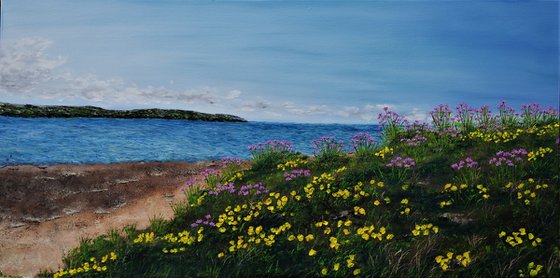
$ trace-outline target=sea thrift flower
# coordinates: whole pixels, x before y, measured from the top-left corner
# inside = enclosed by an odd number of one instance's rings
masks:
[[[215,223],[211,221],[210,222],[211,216],[212,215],[208,214],[202,219],[198,219],[190,225],[191,228],[195,228],[201,225],[203,225],[215,227]]]
[[[208,194],[217,196],[218,195],[222,192],[228,192],[234,194],[236,191],[235,187],[233,183],[230,183],[223,185],[219,183],[218,182],[215,189],[209,191]]]
[[[497,152],[495,157],[494,157],[489,160],[489,164],[492,165],[499,167],[503,164],[507,165],[507,166],[511,167],[515,166],[514,163],[517,162],[522,161],[522,157],[527,155],[528,154],[526,150],[522,148],[518,149],[514,149],[514,150],[508,152],[502,151]]]
[[[194,178],[192,178],[188,180],[181,188],[182,191],[186,191],[189,188],[196,184],[197,180]]]
[[[426,137],[422,136],[419,130],[417,130],[415,136],[411,138],[403,138],[399,141],[401,142],[405,142],[409,145],[407,146],[417,146],[421,144],[422,142],[426,142],[428,140]]]
[[[431,112],[430,113],[434,127],[436,127],[437,130],[441,131],[446,129],[450,127],[454,119],[452,117],[452,112],[447,104],[440,104]]]
[[[311,174],[310,170],[299,169],[295,169],[284,173],[284,177],[286,181],[290,181],[295,179],[299,177],[309,177]]]
[[[293,147],[291,143],[291,142],[285,140],[279,141],[281,140],[270,140],[263,143],[259,143],[255,145],[251,145],[248,147],[249,151],[253,152],[254,151],[269,151],[282,152],[286,151],[287,152],[291,152],[293,151]]]
[[[451,165],[452,168],[456,170],[459,170],[463,168],[463,167],[468,168],[476,168],[478,165],[478,163],[470,158],[470,157],[465,158],[465,159]]]
[[[416,163],[414,159],[409,157],[403,158],[399,156],[398,156],[390,160],[392,161],[385,166],[389,167],[408,168],[410,168],[416,165]]]
[[[247,196],[251,194],[252,191],[252,195],[259,195],[269,193],[269,191],[264,185],[262,182],[254,184],[244,185],[239,188],[238,195],[245,196]]]
[[[351,140],[352,146],[352,151],[355,155],[360,156],[366,156],[373,153],[373,149],[375,144],[375,140],[373,136],[370,134],[365,132],[361,132],[354,135]]]
[[[335,137],[333,136],[323,136],[318,139],[311,140],[314,148],[313,153],[318,155],[325,154],[334,154],[341,153],[344,147],[344,143],[341,139],[337,141]]]

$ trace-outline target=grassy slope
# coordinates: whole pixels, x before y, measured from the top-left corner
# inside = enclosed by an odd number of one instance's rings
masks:
[[[320,156],[312,159],[296,154],[269,156],[254,162],[252,168],[244,171],[228,166],[217,178],[223,182],[232,181],[237,189],[242,185],[263,182],[271,192],[257,195],[254,189],[247,197],[236,193],[222,192],[216,196],[194,186],[188,190],[190,204],[176,206],[176,217],[173,221],[154,220],[149,231],[138,231],[132,227],[84,243],[65,258],[68,268],[76,271],[89,261],[89,266],[106,266],[101,275],[92,269],[84,275],[141,276],[316,276],[322,275],[347,277],[352,275],[377,276],[471,276],[484,277],[513,276],[535,274],[556,277],[559,273],[559,186],[558,123],[547,128],[526,129],[519,131],[518,137],[498,136],[489,143],[480,138],[452,138],[427,132],[423,134],[428,140],[417,146],[409,146],[405,143],[387,143],[394,150],[383,158],[372,154],[364,157]],[[520,148],[532,151],[548,146],[552,151],[530,162],[526,156],[515,167],[493,166],[487,162],[499,151]],[[467,177],[467,188],[460,189],[461,171],[453,170],[450,165],[468,156],[479,163],[479,177]],[[402,173],[385,165],[396,155],[414,157],[417,166]],[[312,176],[286,181],[283,174],[293,169],[310,169]],[[208,215],[217,227],[205,226],[191,227],[191,223]],[[297,161],[283,171],[276,166],[287,161]],[[521,239],[522,243],[514,246],[507,241],[509,236]],[[457,186],[457,191],[443,189],[448,182]],[[441,207],[440,203],[448,201],[452,204]],[[401,134],[400,138],[414,135]],[[500,237],[502,230],[507,236]],[[513,139],[504,143],[504,138]],[[453,253],[447,262],[449,252]]]

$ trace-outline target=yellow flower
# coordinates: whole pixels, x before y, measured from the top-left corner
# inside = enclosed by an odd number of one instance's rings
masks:
[[[358,267],[358,269],[356,269],[353,271],[353,275],[357,276],[358,275],[362,272],[361,271]]]
[[[323,275],[327,275],[328,271],[328,269],[327,268],[323,268],[321,271],[322,276]]]
[[[335,263],[333,266],[333,270],[336,271],[338,271],[340,267],[340,264],[339,263]]]
[[[507,232],[503,231],[499,233],[499,238],[501,238],[505,236],[507,234],[505,233]]]
[[[226,255],[222,252],[221,252],[216,256],[219,258],[225,257],[223,256]]]
[[[311,249],[308,254],[310,256],[315,256],[317,252],[316,250],[312,249]]]
[[[378,200],[376,200],[372,203],[376,206],[379,206],[380,205],[380,201]]]
[[[401,204],[406,205],[409,203],[409,200],[406,198],[401,200]]]
[[[304,235],[302,234],[301,234],[297,235],[297,237],[298,241],[302,242],[304,239]]]
[[[314,239],[314,235],[312,234],[308,234],[305,238],[306,241],[308,242]]]

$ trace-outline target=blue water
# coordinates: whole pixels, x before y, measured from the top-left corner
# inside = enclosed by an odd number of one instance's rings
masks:
[[[259,122],[239,123],[227,123],[148,119],[44,118],[24,118],[0,117],[0,165],[13,165],[22,164],[47,165],[63,163],[88,164],[139,161],[189,161],[214,160],[226,157],[251,158],[247,147],[252,144],[274,139],[291,141],[296,151],[312,154],[311,140],[326,135],[333,135],[350,145],[349,140],[356,132],[368,132],[376,135],[380,128],[375,125],[307,124]]]

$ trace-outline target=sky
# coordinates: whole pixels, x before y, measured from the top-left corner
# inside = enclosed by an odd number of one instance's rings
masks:
[[[414,120],[426,120],[431,109],[441,103],[454,107],[462,101],[476,107],[487,104],[495,108],[501,99],[518,109],[523,104],[537,102],[544,106],[558,107],[559,81],[558,25],[559,3],[555,1],[264,1],[238,2],[229,1],[131,0],[4,0],[0,44],[0,102],[60,105],[93,105],[111,109],[168,108],[232,114],[254,121],[332,123],[376,123],[378,113],[386,106]]]

